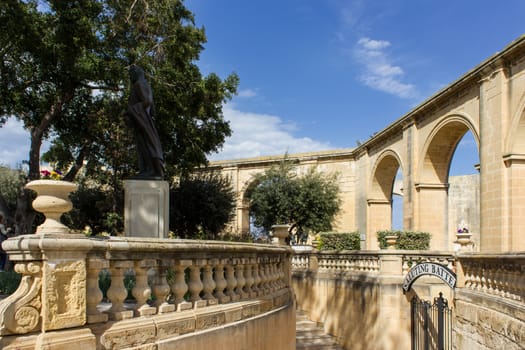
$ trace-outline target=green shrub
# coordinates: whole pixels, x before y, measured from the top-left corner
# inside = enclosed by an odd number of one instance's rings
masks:
[[[426,232],[411,231],[389,230],[377,231],[377,238],[379,243],[380,249],[386,249],[388,246],[386,239],[386,236],[392,235],[396,235],[398,237],[395,246],[396,249],[409,250],[429,250],[431,234]]]
[[[16,291],[20,283],[21,277],[21,275],[11,270],[12,271],[8,271],[0,272],[0,295],[9,295]]]
[[[319,241],[318,250],[360,250],[360,237],[359,232],[345,233],[328,232],[324,232],[319,234]]]

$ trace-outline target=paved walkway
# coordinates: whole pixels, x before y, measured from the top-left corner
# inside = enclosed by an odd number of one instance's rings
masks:
[[[341,346],[337,345],[335,337],[332,336],[325,333],[322,325],[308,319],[308,316],[300,310],[297,310],[296,325],[296,350],[344,350]]]

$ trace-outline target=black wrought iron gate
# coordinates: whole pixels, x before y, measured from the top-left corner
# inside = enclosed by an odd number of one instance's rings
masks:
[[[433,304],[429,301],[421,300],[415,295],[411,302],[411,320],[412,350],[447,350],[452,349],[452,310],[448,306],[448,301],[439,292],[439,297],[434,298]]]

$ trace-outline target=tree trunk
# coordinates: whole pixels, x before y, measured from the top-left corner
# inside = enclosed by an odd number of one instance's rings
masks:
[[[63,105],[69,101],[74,96],[70,93],[65,93],[50,106],[50,110],[43,116],[38,126],[34,126],[31,130],[31,142],[29,154],[29,172],[28,177],[29,181],[40,179],[40,152],[44,134],[48,131],[53,120],[59,117],[62,112]],[[32,209],[33,192],[22,187],[19,192],[17,203],[17,207],[15,215],[15,234],[27,234],[34,233],[33,223],[37,213]]]

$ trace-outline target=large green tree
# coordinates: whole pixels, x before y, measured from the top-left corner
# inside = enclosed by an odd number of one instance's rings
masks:
[[[156,119],[165,155],[168,176],[189,171],[192,167],[206,163],[206,154],[218,150],[231,131],[222,114],[222,104],[236,93],[238,78],[234,73],[222,80],[214,73],[204,77],[196,64],[206,39],[204,29],[196,27],[193,14],[178,0],[3,0],[0,5],[0,126],[10,117],[19,118],[30,135],[31,144],[28,159],[30,181],[38,178],[42,140],[52,137],[54,141],[46,160],[52,161],[66,173],[66,179],[73,180],[82,167],[87,175],[101,176],[115,186],[117,180],[136,170],[132,140],[124,119],[124,114],[129,86],[127,68],[133,64],[142,66],[152,87],[157,108]]]
[[[279,165],[271,167],[262,174],[257,175],[254,180],[257,185],[248,193],[250,200],[250,214],[253,218],[256,226],[262,227],[266,233],[270,231],[273,224],[290,224],[299,231],[305,231],[318,232],[331,230],[333,221],[340,208],[339,187],[336,174],[328,174],[319,172],[314,168],[309,169],[304,175],[298,176],[294,164],[286,158]]]
[[[235,207],[235,194],[230,180],[217,173],[203,171],[187,176],[182,177],[178,183],[174,185],[170,192],[170,228],[178,237],[188,238],[216,239],[220,233],[233,216]]]

